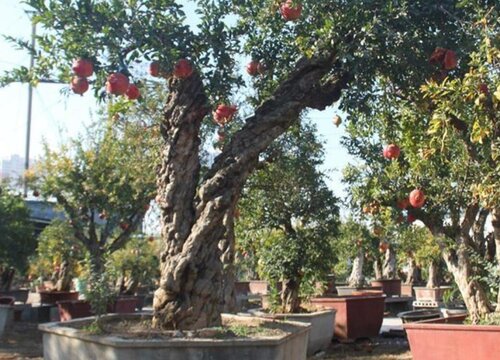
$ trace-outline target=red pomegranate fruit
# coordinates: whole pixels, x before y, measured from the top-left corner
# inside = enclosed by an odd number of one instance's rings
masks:
[[[220,104],[216,109],[213,115],[214,117],[215,122],[220,125],[223,125],[231,121],[234,115],[237,111],[237,107],[233,105]]]
[[[128,99],[131,100],[135,100],[139,98],[140,96],[140,91],[136,85],[134,84],[130,84],[125,94]]]
[[[401,199],[397,201],[397,207],[402,210],[407,209],[410,204],[408,198],[404,198],[406,199]]]
[[[335,115],[332,120],[333,124],[337,127],[339,127],[342,122],[342,120],[340,116],[336,115]]]
[[[458,61],[457,62],[457,57],[455,52],[451,50],[447,50],[444,57],[442,67],[446,70],[451,70],[457,67]]]
[[[150,75],[154,77],[158,77],[160,73],[160,65],[158,61],[154,61],[149,64],[149,68],[148,71]]]
[[[246,69],[247,73],[251,76],[257,76],[259,73],[259,67],[260,63],[257,61],[253,60],[247,64]]]
[[[89,86],[88,80],[87,79],[83,77],[78,77],[76,76],[72,78],[71,83],[71,90],[76,94],[82,95],[88,90]]]
[[[111,94],[116,95],[124,95],[127,91],[129,87],[129,81],[128,77],[121,73],[117,72],[109,75],[107,79],[106,86],[106,91]]]
[[[173,71],[173,75],[178,78],[183,79],[190,77],[194,71],[192,66],[190,62],[186,59],[180,59],[175,65]]]
[[[411,213],[409,213],[407,217],[408,224],[409,222],[410,224],[416,221],[417,219],[415,215]]]
[[[414,189],[410,194],[409,197],[409,201],[411,205],[415,208],[420,208],[424,205],[425,201],[425,195],[422,190],[418,189]]]
[[[93,73],[93,64],[91,60],[85,59],[80,58],[75,60],[74,61],[72,65],[72,69],[75,75],[79,77],[90,77]]]
[[[280,9],[281,14],[283,18],[287,21],[294,21],[298,19],[301,15],[302,11],[302,5],[296,1],[295,2],[291,0],[286,0],[285,2],[281,4]]]
[[[399,157],[400,153],[400,149],[397,145],[393,144],[387,145],[383,152],[383,156],[388,159],[395,159]]]
[[[126,222],[121,222],[119,225],[122,230],[124,230],[124,231],[128,229],[130,225]]]

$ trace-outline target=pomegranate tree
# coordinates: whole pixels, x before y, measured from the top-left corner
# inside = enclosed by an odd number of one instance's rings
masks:
[[[222,104],[218,105],[213,115],[214,117],[215,122],[220,125],[224,125],[231,121],[233,117],[237,111],[237,107],[234,105],[233,105]]]
[[[400,149],[397,145],[393,144],[389,144],[391,145],[386,146],[383,151],[383,156],[388,159],[395,159],[399,157],[400,153]]]
[[[302,11],[302,6],[300,2],[290,0],[286,0],[285,2],[281,4],[280,9],[281,14],[283,18],[287,21],[294,21],[298,19],[301,15]]]

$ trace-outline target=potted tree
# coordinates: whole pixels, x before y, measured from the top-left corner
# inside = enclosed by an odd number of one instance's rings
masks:
[[[316,137],[316,128],[310,124],[304,123],[281,138],[269,151],[273,158],[251,176],[240,200],[241,220],[237,225],[237,238],[253,239],[249,242],[257,245],[258,267],[263,277],[267,279],[272,289],[269,295],[272,306],[267,312],[259,311],[257,315],[266,317],[304,322],[312,325],[307,352],[311,355],[327,347],[333,335],[334,321],[334,311],[309,311],[303,304],[303,299],[308,289],[310,297],[317,281],[325,279],[330,269],[334,255],[332,251],[332,236],[337,232],[338,220],[337,200],[327,188],[323,179],[324,175],[317,169],[324,159],[321,144]]]
[[[21,196],[15,194],[8,184],[9,179],[2,179],[0,182],[0,219],[0,242],[2,246],[0,253],[0,296],[13,296],[17,301],[25,303],[28,296],[29,289],[19,288],[15,288],[16,279],[22,278],[26,273],[28,265],[28,259],[36,247],[36,241],[33,227],[29,220],[29,211]]]
[[[302,7],[296,8],[290,17],[291,2],[271,6],[259,1],[248,4],[200,3],[199,10],[203,18],[195,32],[185,23],[181,2],[114,2],[103,5],[57,2],[49,8],[42,2],[31,1],[36,21],[49,28],[51,36],[39,38],[44,46],[39,52],[33,52],[39,60],[32,71],[14,71],[3,78],[4,82],[18,80],[35,82],[53,75],[68,76],[70,62],[76,58],[89,57],[96,66],[95,93],[99,94],[109,74],[109,91],[115,94],[124,93],[126,83],[124,76],[136,72],[132,65],[144,59],[156,58],[164,68],[152,67],[151,74],[168,76],[168,97],[160,130],[164,145],[161,152],[161,164],[158,168],[158,200],[162,213],[161,281],[155,296],[154,326],[187,330],[219,325],[221,321],[219,302],[223,266],[220,259],[219,241],[232,237],[231,220],[241,190],[247,178],[261,160],[260,155],[272,142],[299,121],[302,111],[309,108],[322,110],[338,100],[345,89],[344,108],[360,102],[366,105],[379,95],[379,87],[387,84],[390,89],[414,88],[428,67],[419,54],[444,39],[451,41],[463,34],[462,21],[469,13],[448,3],[438,9],[428,0],[415,7],[391,3],[376,9],[381,12],[375,27],[365,25],[373,20],[373,8],[364,3],[320,2],[306,8],[301,16]],[[251,104],[257,105],[244,124],[237,124],[225,139],[221,151],[207,171],[201,172],[199,153],[201,122],[210,113],[209,98],[214,103],[226,102],[235,86],[243,83],[234,71],[238,53],[256,57],[273,67],[260,66],[264,76],[255,79],[256,95]],[[235,107],[219,104],[213,118],[227,129]],[[75,90],[81,94],[85,89],[85,72],[78,71]],[[223,24],[228,15],[239,18],[234,23]],[[215,126],[208,120],[202,127],[213,131]],[[304,26],[290,26],[289,21],[304,21]],[[455,15],[446,21],[441,21],[443,12]],[[387,42],[388,36],[398,36],[398,42]],[[239,34],[246,45],[239,47]],[[188,67],[187,57],[196,68]]]

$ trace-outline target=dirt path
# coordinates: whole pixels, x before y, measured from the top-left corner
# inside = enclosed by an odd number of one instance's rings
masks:
[[[42,340],[42,334],[37,330],[38,324],[26,322],[13,322],[13,329],[6,329],[4,337],[0,339],[0,360],[27,359],[43,359]]]

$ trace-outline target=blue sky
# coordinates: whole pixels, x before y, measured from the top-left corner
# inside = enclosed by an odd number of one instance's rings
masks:
[[[55,146],[82,131],[91,120],[91,115],[96,106],[94,99],[90,90],[82,97],[74,95],[68,97],[59,93],[66,85],[42,84],[33,90],[33,113],[31,139],[31,153],[34,158],[39,157],[42,152],[42,139],[46,139],[50,145]],[[0,159],[8,158],[13,154],[24,155],[26,131],[27,101],[28,87],[24,84],[12,84],[4,88],[0,88],[1,115],[0,120]],[[336,112],[333,107],[322,112],[316,111],[309,112],[308,116],[317,126],[320,134],[325,141],[326,158],[324,169],[330,177],[329,186],[337,196],[344,196],[343,186],[340,181],[341,177],[341,170],[351,159],[340,143],[341,136],[345,133],[343,125],[338,128],[332,124],[332,119]],[[31,32],[31,25],[28,17],[23,11],[23,6],[19,0],[0,0],[0,34],[21,37],[28,40]],[[19,64],[29,66],[29,56],[24,52],[15,50],[11,45],[2,38],[0,42],[0,73]],[[245,64],[240,64],[243,70]]]

